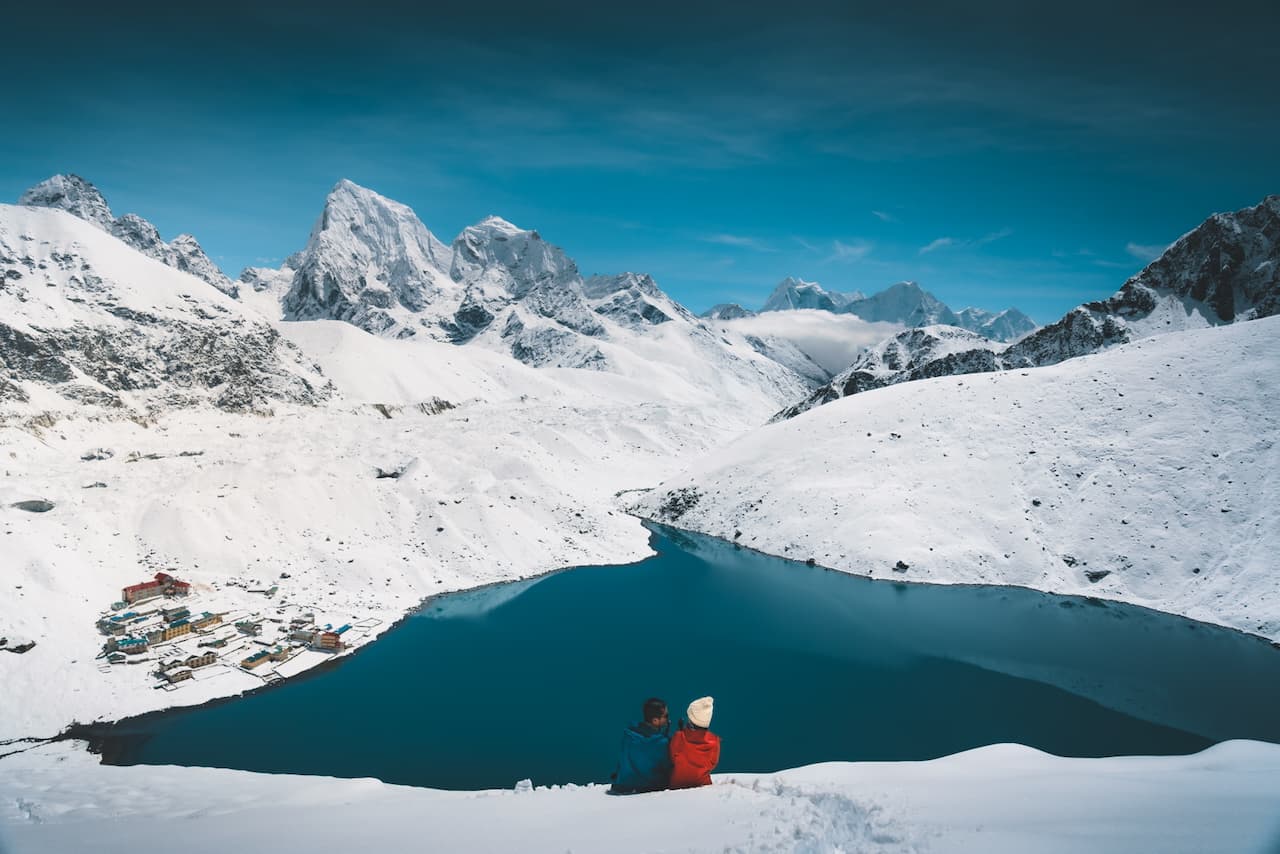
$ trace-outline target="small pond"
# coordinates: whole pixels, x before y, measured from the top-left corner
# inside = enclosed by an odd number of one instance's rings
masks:
[[[659,528],[652,535],[658,555],[627,567],[582,567],[522,582],[436,598],[370,646],[331,666],[241,699],[131,719],[104,729],[94,743],[108,763],[206,766],[348,777],[373,776],[389,782],[455,789],[507,787],[526,777],[540,784],[605,781],[612,769],[620,733],[650,694],[668,699],[674,721],[691,699],[709,693],[717,699],[712,727],[723,739],[722,771],[766,771],[829,760],[921,760],[994,743],[1016,742],[1066,756],[1191,753],[1232,737],[1280,742],[1280,651],[1258,639],[1144,609],[1010,588],[915,585],[863,579],[758,554],[720,541]]]

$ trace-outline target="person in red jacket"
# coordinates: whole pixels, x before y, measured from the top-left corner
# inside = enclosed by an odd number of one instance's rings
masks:
[[[672,764],[672,770],[669,785],[669,789],[693,788],[711,784],[710,772],[717,766],[720,755],[720,738],[708,729],[713,713],[713,698],[709,696],[692,701],[687,710],[687,720],[672,737],[668,748]]]

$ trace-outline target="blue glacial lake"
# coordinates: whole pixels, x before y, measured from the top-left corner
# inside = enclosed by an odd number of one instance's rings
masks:
[[[724,739],[720,771],[768,771],[828,760],[921,760],[994,743],[1016,742],[1066,756],[1191,753],[1232,737],[1280,742],[1280,651],[1255,638],[1135,607],[1008,588],[913,585],[862,579],[757,554],[716,540],[655,528],[656,557],[625,567],[582,567],[523,582],[436,598],[366,649],[316,672],[236,700],[122,721],[100,733],[95,745],[112,764],[171,764],[352,777],[452,789],[507,787],[527,777],[536,784],[605,782],[614,763],[620,732],[650,694],[666,698],[676,719],[690,700],[708,693],[716,698],[713,728]]]

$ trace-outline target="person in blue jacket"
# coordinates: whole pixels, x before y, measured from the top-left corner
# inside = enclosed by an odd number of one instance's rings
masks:
[[[667,786],[672,767],[668,751],[670,736],[670,721],[666,703],[658,698],[649,698],[643,704],[641,721],[625,730],[621,742],[621,753],[617,767],[612,776],[613,784],[610,790],[611,794],[628,794],[664,790]]]

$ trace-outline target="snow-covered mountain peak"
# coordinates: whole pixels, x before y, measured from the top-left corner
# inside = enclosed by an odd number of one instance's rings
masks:
[[[747,309],[736,303],[721,303],[715,305],[700,315],[703,319],[718,320],[731,320],[757,316],[755,312]]]
[[[447,292],[455,290],[447,275],[453,258],[450,249],[427,229],[411,208],[343,178],[328,193],[323,210],[298,261],[296,272],[282,306],[285,319],[296,320],[327,318],[345,320],[372,332],[406,336],[414,334],[416,325],[409,315],[420,311]]]
[[[104,229],[110,230],[115,219],[105,199],[95,186],[80,176],[73,174],[57,174],[32,187],[22,194],[18,201],[18,205],[54,208],[64,210],[81,219],[94,223]]]
[[[948,307],[914,281],[901,281],[870,297],[850,302],[843,310],[873,322],[896,322],[911,326],[943,325],[960,326],[962,321]]]
[[[576,264],[558,247],[544,241],[536,231],[521,229],[500,217],[490,216],[480,222],[465,228],[454,242],[451,274],[454,281],[483,284],[486,295],[492,296],[494,288],[503,289],[510,298],[521,299],[537,287],[552,286],[581,291],[581,278]]]
[[[795,309],[816,309],[837,312],[845,308],[850,302],[863,299],[863,295],[859,291],[847,294],[824,289],[820,284],[789,276],[779,283],[761,308],[761,312],[790,310]]]

